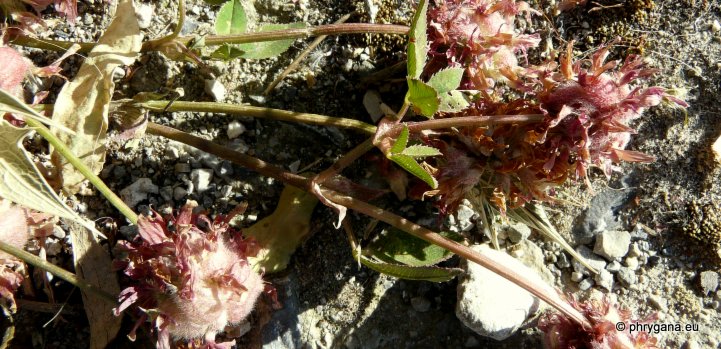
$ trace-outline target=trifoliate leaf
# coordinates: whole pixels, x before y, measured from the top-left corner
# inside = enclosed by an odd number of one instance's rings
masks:
[[[427,33],[426,16],[428,5],[426,0],[420,0],[411,24],[409,42],[407,54],[408,58],[407,70],[409,78],[420,78],[424,68],[428,51],[427,44]]]
[[[435,178],[419,164],[416,160],[411,157],[407,155],[401,154],[392,154],[389,158],[394,162],[410,173],[427,183],[431,188],[436,189],[438,184]]]
[[[246,32],[248,23],[246,12],[240,0],[231,0],[224,4],[219,11],[216,19],[215,26],[216,34],[221,35],[240,34]]]
[[[405,124],[404,127],[395,143],[394,144],[391,149],[391,154],[401,153],[406,148],[409,137],[409,130],[408,128]]]
[[[401,152],[401,154],[409,156],[415,158],[433,156],[438,156],[443,154],[437,149],[429,146],[419,145],[415,145],[408,147]]]
[[[446,112],[450,113],[459,112],[467,108],[470,104],[467,97],[460,91],[454,90],[447,93],[440,94],[440,102],[439,106],[438,111],[442,112]]]
[[[433,75],[428,81],[427,83],[436,90],[439,94],[443,94],[457,89],[460,85],[463,75],[465,69],[458,67],[456,68],[446,68]]]
[[[437,91],[432,87],[417,79],[408,79],[408,83],[409,89],[406,98],[415,108],[421,115],[431,118],[438,111],[439,105],[439,97]]]
[[[389,228],[371,242],[368,246],[363,249],[365,255],[369,255],[387,263],[399,263],[415,267],[435,265],[448,259],[453,256],[453,253],[441,247],[430,243],[411,235],[393,228]],[[441,232],[440,235],[455,241],[461,241],[462,239],[460,235],[448,232]]]

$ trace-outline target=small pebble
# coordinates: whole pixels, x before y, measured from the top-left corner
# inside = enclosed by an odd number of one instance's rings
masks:
[[[151,25],[154,13],[154,9],[152,5],[148,4],[139,4],[136,9],[136,16],[138,20],[138,24],[139,28],[143,29],[147,29]]]
[[[216,79],[206,79],[204,83],[204,90],[207,94],[211,96],[217,101],[221,101],[225,100],[226,94],[227,92],[225,86]]]
[[[227,135],[229,139],[233,139],[238,137],[243,134],[246,130],[245,126],[241,123],[238,121],[233,121],[228,124],[227,131]]]
[[[583,291],[587,290],[593,286],[594,282],[589,278],[585,278],[587,279],[583,279],[578,285],[579,289]]]
[[[509,239],[515,244],[519,243],[519,242],[528,238],[531,234],[531,230],[527,225],[520,223],[516,223],[511,225],[506,229]]]
[[[667,306],[668,300],[658,295],[651,295],[647,297],[647,301],[655,308],[662,311],[666,311],[668,307]]]
[[[620,282],[627,286],[634,285],[637,281],[638,279],[635,273],[635,271],[627,267],[623,267],[618,271],[617,276]]]
[[[613,275],[608,271],[604,269],[602,269],[594,278],[595,281],[597,285],[607,290],[607,291],[611,291],[613,286]]]
[[[579,272],[572,272],[571,275],[571,280],[575,282],[580,282],[583,278],[583,273]]]
[[[188,163],[176,163],[174,167],[174,171],[177,173],[189,173],[191,170],[191,165]]]
[[[627,257],[624,261],[625,266],[633,270],[637,270],[638,269],[639,263],[638,258],[634,257]]]
[[[191,171],[191,178],[194,188],[197,193],[201,193],[205,192],[208,188],[212,179],[213,175],[213,170],[209,169],[196,169]]]
[[[605,269],[612,273],[618,272],[622,266],[621,265],[618,261],[614,261],[608,265]]]
[[[715,292],[718,287],[719,283],[719,274],[714,271],[704,271],[700,273],[700,285],[704,295]]]
[[[175,187],[173,191],[173,198],[177,201],[179,201],[185,198],[186,197],[188,193],[187,190],[181,187]]]
[[[631,235],[625,231],[604,231],[596,237],[596,241],[593,252],[606,258],[609,260],[613,260],[617,258],[620,258],[626,255],[629,249],[629,245],[631,241]]]
[[[562,252],[558,254],[556,262],[556,266],[561,269],[567,268],[570,266],[570,262],[567,255]]]

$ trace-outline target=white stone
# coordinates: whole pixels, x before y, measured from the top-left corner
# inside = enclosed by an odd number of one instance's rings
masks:
[[[606,258],[610,261],[615,259],[624,257],[628,252],[631,239],[630,233],[623,231],[604,231],[596,237],[596,241],[593,252]]]
[[[607,290],[607,291],[611,291],[613,286],[613,280],[614,282],[613,276],[610,272],[604,269],[601,269],[599,273],[596,275],[594,279],[597,285]]]
[[[509,337],[519,328],[532,319],[542,306],[542,302],[530,293],[500,276],[481,266],[471,262],[464,261],[463,266],[466,271],[458,286],[458,300],[456,308],[456,315],[465,325],[480,335],[502,340]],[[471,247],[477,252],[524,275],[540,284],[547,285],[537,273],[509,255],[503,252],[494,250],[487,245],[477,245]],[[554,292],[550,286],[546,286],[550,292]]]
[[[700,273],[699,279],[701,287],[704,295],[715,292],[718,287],[719,283],[719,274],[714,271],[704,271]]]
[[[384,115],[384,113],[380,107],[383,102],[380,95],[377,91],[373,90],[368,90],[364,95],[363,100],[363,104],[366,110],[369,114],[374,123],[378,122]]]
[[[136,15],[138,22],[139,28],[144,29],[148,28],[151,25],[154,13],[154,7],[149,4],[139,4],[136,9]]]
[[[159,187],[153,184],[151,178],[140,178],[133,183],[129,186],[125,188],[120,191],[120,196],[123,201],[130,207],[134,207],[140,202],[147,199],[149,193],[155,194],[159,193]]]
[[[213,176],[213,169],[206,169],[200,168],[202,169],[196,169],[191,171],[191,178],[194,188],[197,193],[202,193],[207,190]]]
[[[207,94],[211,96],[217,101],[224,101],[227,92],[225,86],[216,79],[206,79],[204,83],[204,90]]]
[[[241,123],[238,121],[233,121],[228,124],[227,131],[227,135],[229,139],[233,139],[238,137],[243,134],[246,130],[245,126]]]

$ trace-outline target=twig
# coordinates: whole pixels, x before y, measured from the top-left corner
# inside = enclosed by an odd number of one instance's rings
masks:
[[[328,35],[321,35],[314,39],[309,46],[300,53],[293,61],[290,65],[284,69],[264,91],[263,94],[267,95],[289,74],[296,69],[303,60],[325,39],[326,39]],[[340,24],[345,22],[350,18],[351,14],[347,14],[334,23],[336,24]]]

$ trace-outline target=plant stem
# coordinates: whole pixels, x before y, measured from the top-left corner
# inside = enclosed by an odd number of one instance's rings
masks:
[[[129,207],[84,163],[61,141],[43,124],[31,118],[25,118],[25,122],[37,132],[41,136],[45,139],[72,165],[92,184],[97,188],[99,192],[131,222],[136,225],[138,217],[136,213]]]
[[[96,295],[103,299],[115,304],[117,301],[116,297],[98,288],[70,272],[44,260],[28,252],[0,240],[0,250],[1,250],[18,258],[29,264],[55,275],[86,292],[88,292]]]
[[[449,250],[494,272],[525,289],[554,307],[570,318],[582,325],[590,328],[590,324],[584,316],[566,302],[548,285],[538,285],[527,279],[522,275],[488,258],[457,242],[444,238],[438,234],[409,221],[404,218],[364,202],[329,189],[321,189],[323,195],[334,202],[389,224],[419,238]],[[287,172],[280,168],[260,160],[213,143],[209,141],[166,126],[150,123],[147,129],[149,133],[169,138],[192,146],[255,171],[261,174],[275,178],[287,184],[295,186],[304,190],[310,191],[312,183],[310,179]]]
[[[159,112],[180,112],[184,111],[191,112],[205,112],[235,114],[244,116],[302,123],[353,129],[371,135],[375,133],[376,127],[370,124],[360,121],[352,119],[332,117],[318,114],[302,113],[276,109],[224,103],[210,102],[165,101],[160,100],[140,103],[140,106],[149,110]]]
[[[183,26],[185,22],[185,0],[178,0],[178,20],[175,27],[173,31],[170,35],[153,40],[151,40],[144,44],[144,46],[146,45],[150,48],[156,48],[160,46],[165,43],[175,40],[179,36]]]
[[[287,29],[231,35],[212,35],[205,37],[205,45],[211,46],[281,40],[302,38],[325,35],[366,34],[368,33],[406,35],[410,27],[399,25],[358,23],[347,23],[345,24],[336,24],[322,25],[314,27]],[[31,37],[21,32],[9,33],[9,42],[16,45],[56,51],[68,50],[75,42],[70,41],[48,40]],[[148,41],[143,44],[141,52],[154,51],[157,47],[157,41]],[[95,47],[96,43],[78,43],[81,47],[78,53],[87,53]],[[174,39],[186,45],[195,37],[187,36]]]
[[[292,63],[285,68],[263,92],[264,95],[268,95],[287,75],[297,68],[300,63],[328,36],[326,35],[322,35],[315,38],[308,47],[301,52],[293,61]],[[346,14],[334,23],[337,24],[343,23],[350,18],[351,14]]]
[[[452,240],[443,237],[436,233],[399,216],[377,207],[351,197],[345,196],[330,190],[322,190],[323,194],[329,199],[336,203],[347,207],[371,217],[389,224],[419,238],[453,252],[461,257],[474,262],[484,267],[514,283],[551,305],[578,323],[590,329],[590,324],[584,316],[563,299],[549,286],[541,287],[521,274],[485,256],[480,254],[466,246]],[[544,291],[548,287],[551,292]]]
[[[332,164],[331,166],[314,177],[313,181],[319,184],[323,183],[327,180],[340,173],[346,167],[369,151],[374,148],[373,137],[367,139],[362,143],[354,148]]]
[[[544,118],[544,114],[527,114],[523,115],[501,115],[479,116],[470,116],[435,119],[418,122],[408,122],[407,125],[410,132],[415,132],[423,130],[448,128],[455,127],[467,127],[491,125],[510,124],[520,124],[541,122]]]

